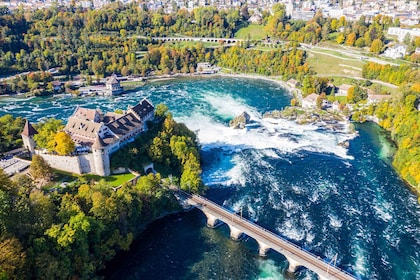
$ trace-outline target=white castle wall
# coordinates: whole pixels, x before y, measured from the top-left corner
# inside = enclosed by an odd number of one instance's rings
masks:
[[[71,157],[72,156],[62,156],[39,153],[39,151],[35,152],[44,158],[47,163],[53,168],[69,172],[78,174],[82,174],[79,162],[79,157],[75,156]]]
[[[47,154],[42,153],[38,151],[36,153],[44,158],[51,167],[57,169],[73,173],[79,174],[83,174],[90,173],[97,174],[97,171],[95,165],[94,157],[92,153],[85,154],[76,156],[63,156]]]
[[[94,158],[92,153],[88,153],[88,154],[79,155],[79,160],[80,168],[82,173],[96,173],[96,171],[94,163]]]

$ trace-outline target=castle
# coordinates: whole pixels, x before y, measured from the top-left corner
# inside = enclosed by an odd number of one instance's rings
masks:
[[[74,173],[81,174],[90,173],[102,176],[107,176],[111,174],[110,165],[110,155],[126,144],[133,141],[141,133],[147,129],[146,122],[154,119],[154,107],[152,103],[146,99],[144,99],[135,106],[128,106],[127,110],[122,114],[109,112],[104,114],[98,109],[90,109],[78,107],[69,119],[64,129],[65,132],[70,135],[76,146],[75,150],[71,156],[61,156],[47,153],[37,149],[33,137],[37,132],[27,120],[25,127],[21,135],[24,143],[24,147],[33,154],[37,154],[43,157],[53,168]]]

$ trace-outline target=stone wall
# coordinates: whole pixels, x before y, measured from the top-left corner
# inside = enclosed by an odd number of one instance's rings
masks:
[[[36,153],[44,158],[48,163],[51,167],[56,169],[69,172],[78,174],[82,174],[79,161],[79,157],[75,156],[71,157],[72,156],[62,156],[40,153],[37,151]]]
[[[95,167],[93,155],[92,153],[88,153],[88,154],[79,155],[79,162],[81,171],[83,174],[86,173],[96,173],[96,169]]]

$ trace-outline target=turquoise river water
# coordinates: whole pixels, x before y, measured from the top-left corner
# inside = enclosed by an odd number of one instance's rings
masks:
[[[177,121],[186,123],[189,128],[197,132],[202,148],[203,180],[209,187],[207,197],[234,211],[242,211],[244,216],[327,260],[338,254],[337,265],[362,279],[420,279],[420,208],[416,198],[389,165],[388,150],[380,129],[372,124],[356,125],[357,133],[351,133],[346,129],[335,131],[316,125],[298,125],[291,121],[263,119],[262,114],[268,111],[282,108],[290,103],[291,96],[277,84],[261,80],[228,78],[208,78],[165,81],[152,83],[134,92],[116,97],[93,97],[73,98],[57,97],[22,99],[8,97],[0,100],[1,105],[0,114],[9,113],[26,117],[34,123],[45,117],[65,119],[71,115],[77,105],[110,111],[132,105],[147,96],[155,105],[162,102],[167,104]],[[227,226],[212,229],[205,227],[205,215],[195,210],[188,213],[170,216],[153,223],[135,243],[129,253],[119,255],[106,272],[106,278],[111,279],[318,279],[315,274],[302,267],[294,276],[286,273],[287,263],[284,257],[271,251],[266,258],[259,258],[256,241],[245,238],[241,243],[230,240]],[[235,130],[228,127],[229,120],[246,110],[255,122],[243,130]],[[349,140],[348,149],[337,144]]]

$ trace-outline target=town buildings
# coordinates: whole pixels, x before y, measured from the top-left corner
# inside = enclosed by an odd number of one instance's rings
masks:
[[[90,173],[102,176],[107,176],[111,174],[110,161],[110,155],[128,143],[134,140],[136,137],[147,129],[146,122],[154,119],[154,107],[152,103],[146,99],[144,99],[134,106],[129,106],[123,114],[113,113],[111,112],[104,114],[98,109],[90,109],[77,107],[73,115],[69,118],[64,130],[72,139],[76,143],[76,148],[72,155],[62,156],[54,154],[38,149],[35,144],[33,137],[37,132],[28,121],[26,124],[22,136],[25,148],[33,154],[39,154],[54,168],[61,170],[79,174]]]
[[[228,9],[232,8],[237,9],[247,4],[247,6],[254,21],[260,16],[262,11],[269,11],[275,3],[283,3],[286,7],[287,15],[294,19],[308,20],[312,18],[317,11],[322,11],[323,16],[327,17],[338,18],[345,16],[347,20],[358,20],[362,15],[369,19],[379,14],[385,15],[394,18],[399,18],[401,23],[408,26],[419,24],[420,14],[419,5],[418,1],[412,1],[398,0],[394,1],[380,0],[344,0],[340,1],[332,0],[298,0],[294,1],[288,0],[165,0],[155,1],[151,0],[149,1],[137,1],[138,5],[152,11],[162,9],[166,13],[173,13],[180,9],[186,9],[190,11],[197,7],[208,6],[214,6],[220,9]],[[83,8],[98,9],[115,1],[107,0],[78,1],[62,0],[27,0],[23,1],[17,0],[1,0],[0,6],[6,6],[10,9],[15,9],[21,6],[28,9],[44,9],[56,5],[61,5],[66,6],[75,5]],[[124,4],[134,2],[134,0],[118,0]]]

